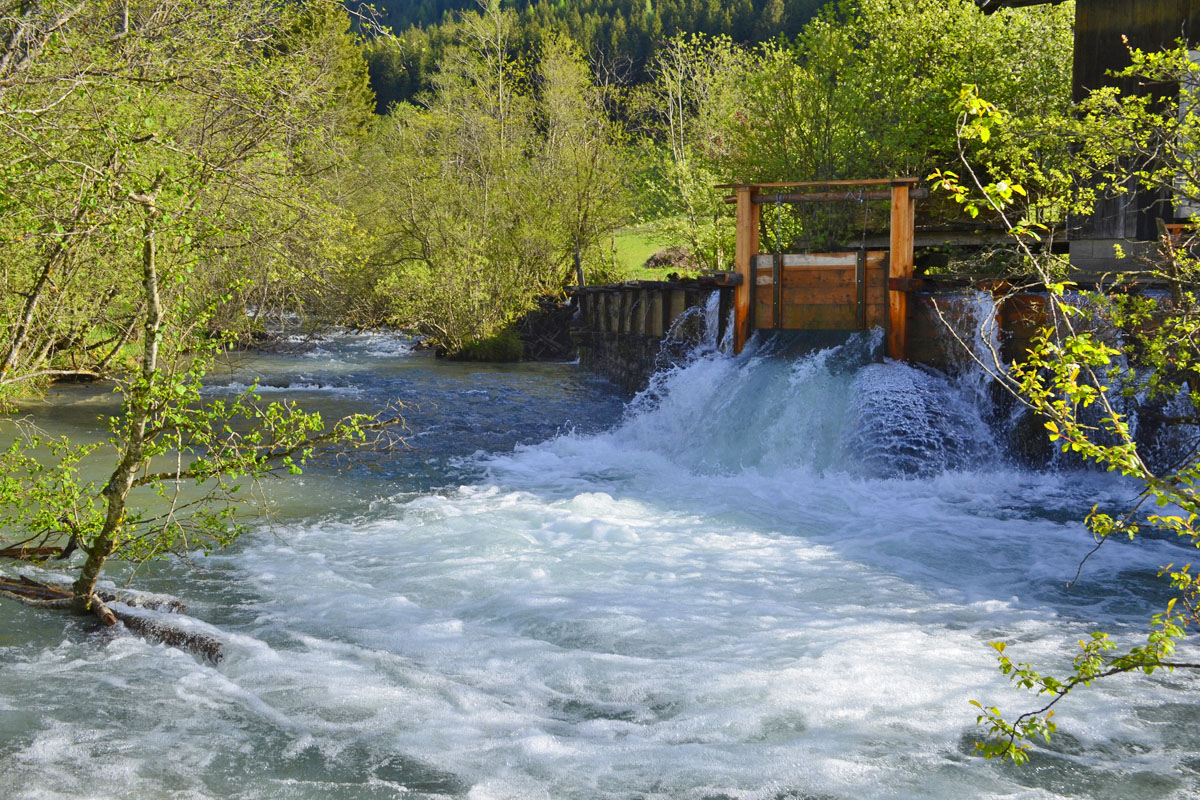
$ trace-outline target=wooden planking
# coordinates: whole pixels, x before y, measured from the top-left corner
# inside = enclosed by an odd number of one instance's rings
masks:
[[[855,268],[852,266],[812,270],[789,268],[783,268],[782,282],[784,287],[814,287],[837,286],[851,286],[855,284]],[[774,278],[770,269],[757,271],[757,285],[762,286],[769,286]]]
[[[868,251],[864,274],[864,312],[861,321],[858,314],[857,252],[817,254],[789,254],[782,257],[786,266],[782,271],[780,328],[790,330],[858,330],[864,326],[886,326],[888,301],[886,255],[884,251]],[[759,292],[755,304],[754,323],[756,328],[774,328],[773,305],[773,255],[764,255],[755,259],[755,277]]]
[[[873,327],[886,328],[889,311],[889,307],[887,303],[879,304],[868,304],[866,308],[866,319],[868,328],[875,328]]]
[[[852,304],[836,303],[832,304],[783,304],[781,330],[833,330],[852,331],[859,330],[856,305]],[[868,328],[877,326],[882,327],[886,324],[888,308],[887,303],[876,303],[865,306],[865,317]],[[756,304],[755,322],[758,328],[770,328],[772,307],[769,300]]]
[[[783,267],[852,267],[856,264],[857,256],[856,252],[846,252],[844,253],[806,254],[782,254]],[[756,255],[753,260],[755,268],[771,270],[775,256],[771,254]],[[873,251],[881,256],[882,251]]]
[[[814,304],[818,305],[839,303],[854,306],[858,301],[858,287],[854,284],[814,287],[784,287],[782,291],[782,301],[784,305],[795,304]],[[877,282],[874,286],[869,284],[866,287],[865,299],[867,303],[887,304],[887,287]]]
[[[857,286],[855,266],[823,269],[808,269],[784,268],[782,276],[782,286],[787,287]],[[872,265],[868,263],[865,275],[867,285],[886,286],[886,270],[883,264]],[[756,282],[758,286],[770,286],[774,280],[772,270],[757,270]]]
[[[1139,84],[1135,78],[1116,79],[1111,75],[1131,65],[1129,48],[1152,52],[1173,46],[1183,34],[1195,44],[1200,22],[1200,7],[1192,0],[1090,0],[1079,4],[1076,10],[1073,76],[1073,97],[1077,102],[1083,100],[1092,90],[1115,85],[1120,87],[1122,95],[1153,93],[1162,94],[1165,88],[1160,84],[1151,88]]]
[[[1177,92],[1177,85],[1142,80],[1136,77],[1115,78],[1114,74],[1131,65],[1130,49],[1135,48],[1149,53],[1172,47],[1181,36],[1188,39],[1191,47],[1195,47],[1200,29],[1200,4],[1194,0],[1090,0],[1076,3],[1073,76],[1073,99],[1079,103],[1095,90],[1114,85],[1126,98],[1141,95],[1170,96]],[[1090,215],[1080,218],[1070,237],[1075,240],[1102,239],[1156,240],[1155,219],[1172,219],[1172,205],[1163,192],[1133,187],[1129,193],[1099,192]]]
[[[852,305],[840,304],[795,304],[784,307],[782,327],[793,330],[857,330],[856,308]]]

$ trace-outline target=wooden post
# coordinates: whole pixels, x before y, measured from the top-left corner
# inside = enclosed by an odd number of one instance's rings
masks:
[[[664,334],[663,315],[664,302],[661,289],[650,289],[647,294],[646,334],[651,337],[662,338]]]
[[[633,331],[639,335],[644,336],[648,333],[647,327],[649,299],[649,291],[643,288],[638,293],[635,318],[632,323]]]
[[[892,185],[889,267],[889,323],[887,333],[887,356],[901,361],[907,358],[908,284],[913,275],[914,251],[915,200],[911,196],[909,183],[897,183]]]
[[[669,298],[668,311],[664,323],[664,327],[669,331],[674,322],[683,314],[687,307],[685,290],[679,289],[672,289],[669,293]]]
[[[734,335],[733,348],[735,354],[740,353],[753,332],[752,307],[752,295],[755,283],[754,266],[754,256],[758,254],[759,244],[759,206],[753,203],[753,189],[749,187],[738,187],[736,191],[736,228],[735,269],[742,277],[742,282],[735,288]]]

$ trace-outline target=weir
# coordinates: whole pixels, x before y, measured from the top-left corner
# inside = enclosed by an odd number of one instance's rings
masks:
[[[580,311],[571,333],[579,352],[580,364],[587,369],[605,375],[630,393],[640,390],[659,365],[661,357],[695,344],[703,326],[690,326],[685,323],[699,309],[706,309],[715,302],[717,311],[717,342],[723,338],[733,299],[733,287],[723,274],[686,281],[638,281],[578,288],[573,292]]]
[[[1043,322],[1043,297],[1035,293],[1012,293],[1007,285],[994,281],[940,280],[914,276],[916,203],[930,195],[913,177],[846,181],[724,184],[717,187],[735,192],[725,200],[736,205],[735,271],[711,273],[690,281],[635,281],[573,289],[579,310],[572,333],[583,367],[615,380],[627,393],[639,391],[666,357],[699,341],[697,332],[678,322],[691,308],[713,308],[717,317],[716,342],[727,342],[729,351],[740,354],[756,331],[814,333],[821,342],[833,334],[882,329],[884,357],[950,370],[956,366],[961,345],[947,330],[963,331],[977,324],[979,291],[994,296],[994,326],[1004,359],[1020,356]],[[776,231],[776,253],[763,253],[760,244],[763,206],[843,202],[888,202],[886,238],[863,236],[859,247],[821,252],[782,252]]]

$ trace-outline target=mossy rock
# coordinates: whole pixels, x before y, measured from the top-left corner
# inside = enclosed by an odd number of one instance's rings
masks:
[[[515,362],[520,361],[524,354],[524,345],[516,328],[508,328],[492,336],[469,344],[458,351],[448,355],[448,359],[455,360],[498,363]]]

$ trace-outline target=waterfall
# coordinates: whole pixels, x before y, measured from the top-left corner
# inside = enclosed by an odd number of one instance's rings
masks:
[[[729,358],[716,347],[716,313],[714,304],[680,320],[679,326],[707,325],[685,359],[676,358],[652,378],[650,386],[629,405],[622,433],[640,445],[672,454],[693,469],[722,472],[752,468],[766,471],[798,467],[817,471],[833,469],[874,477],[926,476],[947,470],[971,469],[998,458],[998,449],[986,421],[992,410],[988,376],[975,360],[964,355],[954,376],[893,361],[879,361],[883,333],[879,330],[836,336],[841,340],[829,345],[830,336],[759,333],[741,358]],[[996,334],[990,302],[969,294],[954,318],[967,320],[967,330],[958,332],[963,341],[977,341],[979,360],[989,358]]]

